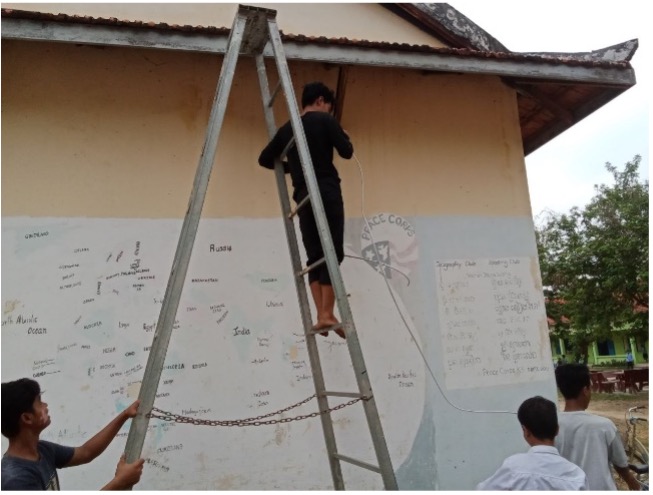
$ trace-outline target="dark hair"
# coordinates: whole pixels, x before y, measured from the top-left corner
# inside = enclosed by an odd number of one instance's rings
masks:
[[[41,392],[39,384],[34,380],[27,378],[23,378],[18,380],[7,382],[1,384],[1,434],[8,438],[12,438],[20,432],[20,418],[23,413],[33,411],[33,404]]]
[[[303,89],[302,98],[302,107],[305,107],[314,103],[319,97],[323,97],[325,103],[329,103],[333,104],[335,100],[334,92],[321,82],[313,82],[305,85]]]
[[[517,414],[520,424],[526,428],[539,440],[553,440],[557,434],[558,428],[557,409],[555,403],[547,399],[540,396],[535,396],[524,401],[520,406]]]
[[[574,399],[578,398],[581,392],[584,387],[589,387],[591,382],[589,369],[587,365],[574,363],[572,364],[565,364],[557,367],[555,370],[556,383],[561,393],[565,399]]]

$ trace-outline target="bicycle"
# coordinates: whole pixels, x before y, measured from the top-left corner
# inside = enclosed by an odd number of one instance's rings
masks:
[[[646,418],[640,417],[633,414],[640,409],[645,409],[645,406],[636,406],[628,409],[625,415],[626,423],[626,437],[625,448],[628,459],[629,468],[635,473],[635,477],[641,486],[642,490],[648,490],[648,450],[637,437],[637,424],[640,422],[647,422]]]

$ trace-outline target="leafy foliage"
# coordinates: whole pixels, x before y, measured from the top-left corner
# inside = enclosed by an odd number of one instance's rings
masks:
[[[595,186],[595,196],[583,209],[575,207],[565,214],[550,213],[543,225],[535,229],[548,316],[555,321],[554,332],[568,341],[576,350],[576,354],[587,356],[587,347],[591,342],[609,337],[611,330],[624,330],[629,335],[637,335],[648,338],[648,262],[649,257],[648,228],[649,180],[642,180],[638,174],[641,158],[638,154],[620,171],[609,163],[605,165],[613,177],[613,184]]]

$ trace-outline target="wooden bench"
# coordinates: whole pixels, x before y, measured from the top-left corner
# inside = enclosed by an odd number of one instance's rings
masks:
[[[604,393],[613,393],[618,382],[615,380],[610,381],[606,378],[602,372],[590,372],[591,384],[591,388],[593,392]]]
[[[644,386],[648,386],[648,369],[628,369],[623,371],[623,391],[629,391],[634,393],[642,390]]]

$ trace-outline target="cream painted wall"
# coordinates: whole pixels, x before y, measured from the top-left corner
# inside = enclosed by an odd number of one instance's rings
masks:
[[[366,211],[382,210],[389,204],[405,215],[452,215],[531,216],[515,93],[494,77],[468,77],[456,75],[434,74],[424,75],[415,71],[394,71],[378,69],[357,69],[349,83],[342,125],[352,134],[356,147],[356,153],[364,168]],[[360,177],[356,166],[341,166],[346,204],[351,205],[349,212],[356,215],[360,208]]]
[[[5,40],[2,44],[2,216],[64,216],[142,218],[183,218],[204,138],[205,129],[220,68],[220,57],[213,55]],[[515,96],[498,78],[439,74],[424,75],[416,71],[354,67],[350,72],[342,124],[351,136],[364,170],[366,212],[391,211],[404,215],[531,216]],[[279,215],[278,198],[272,174],[256,165],[258,154],[267,141],[253,61],[243,58],[239,63],[203,214],[206,218],[227,217],[271,217]],[[356,162],[338,160],[348,216],[360,216],[361,184]],[[295,86],[299,90],[305,82],[320,79],[335,87],[338,69],[322,64],[291,64]],[[286,117],[279,101],[278,124]]]
[[[375,3],[357,3],[337,4],[339,8],[334,8],[335,4],[323,3],[247,3],[249,4],[277,10],[277,18],[280,29],[286,34],[301,34],[313,36],[339,37],[413,44],[424,44],[435,47],[446,46],[439,41]],[[126,3],[2,3],[3,8],[9,8],[49,13],[88,16],[109,18],[114,17],[121,20],[163,22],[170,24],[201,26],[231,27],[237,8],[237,3],[162,3],[156,5],[156,13],[153,13],[152,4]]]

